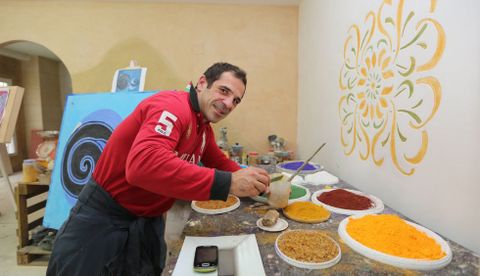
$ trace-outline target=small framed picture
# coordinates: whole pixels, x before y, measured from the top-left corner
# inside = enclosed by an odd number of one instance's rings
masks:
[[[134,92],[143,91],[144,87],[147,68],[143,67],[135,67],[131,68],[118,69],[115,73],[112,84],[112,92]]]

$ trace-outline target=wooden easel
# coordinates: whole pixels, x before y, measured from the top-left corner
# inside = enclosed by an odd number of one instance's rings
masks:
[[[6,148],[6,144],[12,139],[21,104],[23,98],[24,90],[22,87],[14,86],[10,86],[8,87],[0,88],[0,91],[8,91],[8,97],[2,108],[3,108],[3,115],[0,119],[0,170],[4,180],[9,188],[12,200],[12,202],[16,207],[15,200],[15,196],[14,191],[9,179],[8,175],[12,173],[12,168],[9,156]]]
[[[13,196],[14,194],[13,189],[9,180],[8,175],[12,174],[13,172],[12,166],[10,160],[8,153],[7,148],[5,143],[0,143],[0,169],[1,175],[5,178],[6,182],[9,187],[12,194]]]

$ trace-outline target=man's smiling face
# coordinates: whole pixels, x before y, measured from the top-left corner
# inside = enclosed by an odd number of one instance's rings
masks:
[[[204,116],[205,120],[210,122],[215,123],[225,118],[241,101],[245,92],[245,86],[242,80],[235,77],[233,73],[228,71],[222,73],[222,75],[208,87],[207,81],[205,76],[200,77],[197,86],[197,91],[200,109],[200,110]]]

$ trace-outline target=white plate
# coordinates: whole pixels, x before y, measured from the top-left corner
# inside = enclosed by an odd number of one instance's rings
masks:
[[[191,205],[192,209],[200,213],[207,214],[219,214],[224,213],[237,209],[240,205],[240,200],[237,196],[233,195],[229,195],[229,196],[233,196],[237,200],[236,203],[226,208],[216,209],[206,209],[198,207],[195,203],[198,201],[192,201]]]
[[[286,262],[291,265],[301,268],[312,269],[323,269],[328,268],[336,264],[340,261],[341,257],[341,251],[340,247],[336,241],[330,237],[328,236],[334,243],[337,247],[339,252],[337,256],[330,260],[325,262],[315,263],[306,262],[298,261],[289,257],[282,253],[278,246],[278,241],[283,234],[290,232],[288,231],[279,235],[276,240],[275,245],[275,250],[277,254],[278,255]],[[293,230],[291,231],[295,231],[297,230]]]
[[[382,201],[378,198],[372,195],[368,195],[356,190],[344,189],[345,190],[368,198],[374,203],[374,207],[364,210],[353,210],[340,208],[329,205],[317,199],[317,198],[321,193],[332,191],[337,189],[324,189],[316,192],[311,196],[311,201],[316,204],[324,207],[330,211],[335,213],[347,215],[360,215],[380,213],[384,210],[384,205]]]
[[[305,190],[306,192],[307,193],[303,196],[298,198],[293,199],[289,199],[288,204],[299,201],[309,201],[311,193],[310,192],[308,188],[298,185],[292,184],[292,188],[293,187]],[[269,202],[267,197],[260,196],[256,196],[254,197],[250,197],[254,200],[258,202],[265,203]]]
[[[448,244],[445,240],[435,233],[426,228],[411,222],[407,221],[406,222],[418,230],[423,232],[435,240],[446,254],[443,258],[436,260],[426,260],[407,258],[390,255],[370,248],[360,243],[351,237],[346,230],[346,227],[350,218],[359,218],[363,216],[350,216],[341,221],[338,230],[340,237],[347,245],[357,252],[367,257],[380,262],[407,269],[424,270],[434,270],[442,268],[449,264],[452,259],[452,252]]]
[[[288,222],[285,220],[281,218],[278,218],[276,224],[270,227],[262,225],[262,218],[259,218],[256,223],[258,227],[262,229],[263,230],[271,232],[276,232],[285,230],[288,226]]]
[[[324,170],[318,172],[306,175],[305,176],[304,182],[309,184],[316,185],[334,185],[338,183],[339,182],[339,178]]]
[[[54,151],[56,147],[56,143],[53,141],[44,141],[37,146],[36,152],[37,156],[43,159],[44,159],[48,158],[50,154]]]

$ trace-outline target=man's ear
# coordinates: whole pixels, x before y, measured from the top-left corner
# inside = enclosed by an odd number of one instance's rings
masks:
[[[203,74],[199,79],[197,83],[197,91],[201,92],[202,91],[206,88],[207,88],[208,85],[206,77]]]

